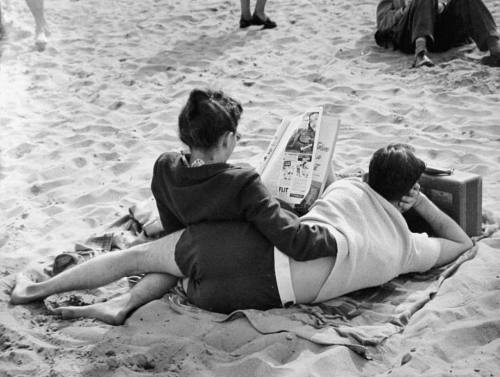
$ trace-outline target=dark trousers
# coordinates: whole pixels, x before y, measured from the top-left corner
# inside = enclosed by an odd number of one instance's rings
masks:
[[[430,51],[441,52],[460,45],[474,41],[481,51],[486,51],[488,47],[487,40],[491,37],[498,38],[498,34],[496,24],[490,12],[481,0],[450,0],[442,13],[438,14],[438,0],[413,0],[396,28],[394,36],[394,44],[396,48],[406,53],[413,53],[415,49],[415,40],[419,37],[427,37],[427,47]]]

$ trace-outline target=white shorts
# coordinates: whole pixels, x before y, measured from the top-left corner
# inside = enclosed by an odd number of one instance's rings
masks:
[[[295,294],[293,287],[291,275],[290,265],[290,261],[288,256],[284,254],[276,248],[274,248],[274,259],[275,275],[277,283],[278,292],[283,306],[286,307],[296,303],[296,299]]]

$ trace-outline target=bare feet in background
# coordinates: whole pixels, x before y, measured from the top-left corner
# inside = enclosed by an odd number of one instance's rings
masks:
[[[25,0],[27,5],[31,12],[34,18],[35,22],[35,46],[38,51],[43,51],[46,46],[48,41],[49,31],[45,20],[44,13],[44,0]]]
[[[0,6],[0,40],[2,39],[4,35],[3,20],[1,7],[1,3]]]
[[[31,12],[35,22],[35,48],[39,51],[43,51],[47,44],[48,40],[48,36],[50,35],[44,15],[44,0],[25,0],[27,5]],[[3,25],[3,20],[1,6],[0,9],[0,40],[5,36],[5,29]]]

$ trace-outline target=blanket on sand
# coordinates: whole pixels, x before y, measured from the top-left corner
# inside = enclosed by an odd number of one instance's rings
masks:
[[[423,273],[403,275],[381,286],[362,290],[316,305],[296,305],[289,308],[264,311],[254,310],[240,310],[227,315],[208,312],[190,305],[182,289],[177,288],[160,300],[137,310],[126,323],[130,326],[140,316],[141,327],[148,322],[143,319],[150,317],[152,313],[166,319],[172,313],[194,319],[201,319],[205,325],[215,326],[219,329],[229,329],[236,323],[250,327],[255,334],[283,336],[287,339],[298,338],[312,342],[320,346],[344,346],[367,360],[378,354],[388,338],[396,334],[402,333],[412,317],[437,294],[443,284],[465,262],[475,257],[479,246],[475,246],[449,265]],[[60,253],[49,260],[42,261],[28,272],[38,275],[37,279],[44,279],[100,253],[120,250],[135,244],[145,242],[161,235],[161,226],[158,220],[154,202],[149,201],[131,208],[128,214],[110,226],[105,233],[88,239],[84,242],[76,244],[74,251]],[[137,281],[141,277],[128,277],[128,283],[122,281],[100,289],[65,293],[51,296],[44,301],[49,310],[62,305],[85,305],[106,300],[122,292]],[[234,338],[233,340],[242,348],[244,344]],[[151,311],[151,305],[156,308]],[[203,338],[206,333],[202,330]]]

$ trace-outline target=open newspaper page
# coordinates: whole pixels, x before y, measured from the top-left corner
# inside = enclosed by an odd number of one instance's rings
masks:
[[[331,160],[339,126],[335,118],[324,117],[322,107],[316,107],[308,110],[295,118],[284,120],[278,129],[265,154],[259,171],[264,182],[272,194],[294,206],[298,212],[305,212],[323,191],[328,172],[329,161]]]

